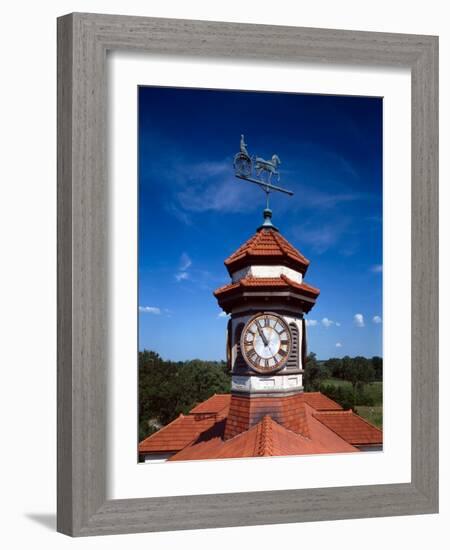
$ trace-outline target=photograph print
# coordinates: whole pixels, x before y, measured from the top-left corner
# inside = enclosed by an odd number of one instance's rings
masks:
[[[383,99],[374,97],[142,86],[138,87],[138,244],[139,330],[138,355],[139,385],[137,455],[141,463],[308,455],[383,451],[383,313],[382,309],[383,241]]]

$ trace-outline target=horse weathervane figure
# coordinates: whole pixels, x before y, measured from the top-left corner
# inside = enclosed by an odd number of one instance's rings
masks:
[[[266,194],[266,207],[264,211],[264,222],[260,228],[269,227],[276,229],[271,222],[272,212],[269,207],[269,195],[271,191],[277,191],[293,196],[293,192],[278,186],[271,183],[271,179],[273,175],[277,176],[277,183],[280,179],[280,175],[278,171],[278,166],[282,163],[277,154],[273,154],[271,160],[266,160],[260,157],[250,156],[247,149],[247,145],[245,142],[244,135],[241,135],[240,144],[240,152],[235,155],[234,162],[235,176],[246,181],[257,184]],[[262,176],[262,173],[266,174],[265,181]]]

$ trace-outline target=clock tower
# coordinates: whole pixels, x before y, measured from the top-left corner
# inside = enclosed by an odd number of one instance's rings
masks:
[[[286,424],[285,420],[303,390],[302,380],[307,352],[305,313],[311,310],[319,294],[319,290],[307,284],[303,280],[310,262],[283,237],[271,223],[271,212],[266,209],[264,223],[253,236],[224,261],[231,278],[230,283],[214,292],[220,306],[230,317],[227,330],[227,359],[232,373],[231,402],[225,437],[232,437],[256,424],[264,414],[270,414],[282,424]],[[234,426],[233,410],[238,417]]]
[[[250,177],[251,170],[245,165],[246,157],[251,164],[252,159],[242,149],[235,159],[236,176],[258,184],[266,192],[267,200],[263,223],[254,235],[224,261],[231,279],[230,283],[218,289],[214,293],[219,305],[230,317],[227,330],[227,358],[232,374],[232,379],[230,411],[225,431],[225,439],[230,438],[258,423],[264,415],[269,414],[282,425],[293,428],[292,422],[298,422],[301,415],[294,414],[301,401],[303,389],[302,381],[307,352],[305,313],[311,310],[319,294],[319,290],[303,282],[310,262],[286,240],[272,223],[272,213],[268,205],[269,191],[281,191],[292,195],[292,193],[270,183]],[[271,163],[256,157],[256,163],[261,162]]]

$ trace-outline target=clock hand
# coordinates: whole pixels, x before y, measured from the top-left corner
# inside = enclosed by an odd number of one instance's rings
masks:
[[[260,323],[255,323],[257,324],[257,328],[260,336],[263,341],[265,347],[269,346],[268,345],[268,341],[262,329],[259,324]]]

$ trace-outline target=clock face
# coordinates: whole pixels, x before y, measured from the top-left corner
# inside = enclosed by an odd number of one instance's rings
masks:
[[[254,370],[259,373],[269,373],[280,369],[286,362],[290,352],[292,340],[290,331],[288,325],[280,316],[270,313],[264,313],[256,315],[249,320],[243,330],[241,338],[241,351],[244,358],[248,365]]]

